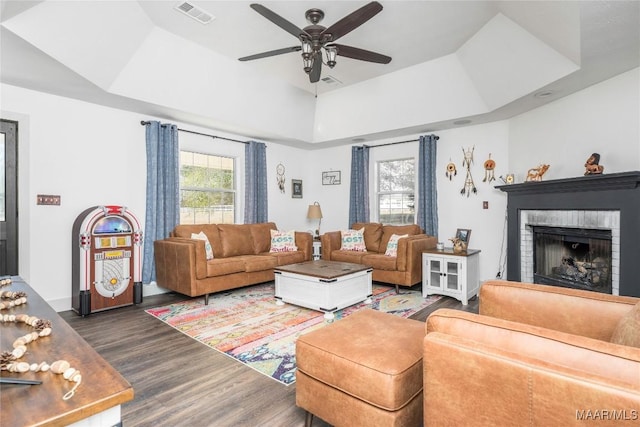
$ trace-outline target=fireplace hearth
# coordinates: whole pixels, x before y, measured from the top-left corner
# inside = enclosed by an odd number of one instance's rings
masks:
[[[496,188],[507,193],[507,280],[568,286],[613,294],[640,297],[640,175],[640,171],[628,172],[498,186]],[[601,233],[600,237],[572,236],[579,239],[567,244],[557,242],[552,244],[556,252],[548,254],[549,260],[542,273],[534,263],[540,249],[535,249],[534,229],[548,227],[594,231],[594,235]],[[589,240],[588,245],[593,247],[587,250],[585,240]],[[546,236],[550,240],[559,238]],[[610,250],[610,260],[606,252]]]
[[[546,284],[593,291],[612,294],[612,245],[611,230],[558,227],[533,226],[533,272],[534,283]]]

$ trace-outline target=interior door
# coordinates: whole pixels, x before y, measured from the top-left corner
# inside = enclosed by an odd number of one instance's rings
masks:
[[[17,200],[17,136],[18,126],[17,122],[0,119],[0,275],[18,275],[18,223]]]

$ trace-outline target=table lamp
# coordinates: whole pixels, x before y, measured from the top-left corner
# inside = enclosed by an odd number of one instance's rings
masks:
[[[323,216],[322,213],[321,208],[318,202],[314,202],[314,204],[310,205],[309,205],[308,209],[307,218],[310,219],[318,219],[318,227],[315,231],[315,234],[316,233],[314,237],[315,239],[319,239],[320,235],[320,230],[321,220]]]

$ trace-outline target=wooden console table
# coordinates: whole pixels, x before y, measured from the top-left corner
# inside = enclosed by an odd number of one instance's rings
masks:
[[[45,361],[50,364],[57,360],[64,359],[81,372],[82,381],[74,396],[66,401],[62,399],[63,395],[73,388],[74,383],[65,380],[62,376],[47,372],[17,374],[4,371],[0,373],[1,378],[12,378],[43,381],[41,385],[18,385],[2,384],[0,396],[0,426],[61,426],[91,419],[90,425],[105,425],[100,420],[101,414],[108,413],[113,419],[114,413],[118,418],[116,424],[120,422],[120,405],[133,399],[133,387],[81,337],[27,284],[18,277],[14,277],[10,285],[0,288],[0,290],[23,291],[27,293],[28,303],[6,310],[1,310],[0,315],[26,313],[52,322],[52,335],[35,340],[27,346],[27,353],[19,360],[30,363],[38,363]],[[34,330],[23,323],[1,323],[0,351],[11,351],[14,340]],[[108,325],[105,325],[105,333],[109,333]]]

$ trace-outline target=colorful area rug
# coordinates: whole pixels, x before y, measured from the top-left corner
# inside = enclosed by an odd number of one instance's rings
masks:
[[[298,336],[322,327],[332,322],[324,319],[323,313],[288,304],[278,306],[274,297],[274,282],[214,294],[211,298],[208,305],[204,305],[203,298],[196,298],[166,306],[145,310],[150,314],[192,338],[217,350],[286,385],[294,383],[296,366],[295,355],[295,342]],[[334,322],[362,309],[371,308],[406,318],[440,299],[440,296],[430,296],[424,299],[419,291],[410,291],[404,290],[398,295],[393,288],[373,284],[372,304],[361,303],[336,312]]]

